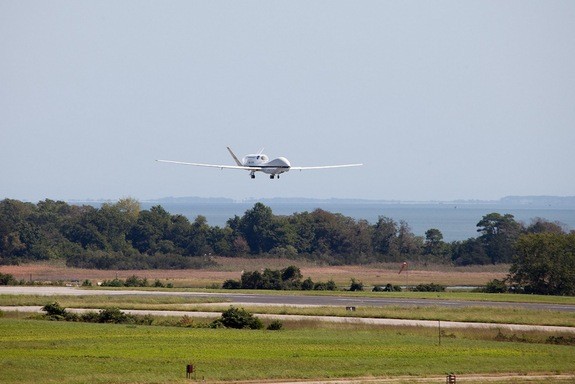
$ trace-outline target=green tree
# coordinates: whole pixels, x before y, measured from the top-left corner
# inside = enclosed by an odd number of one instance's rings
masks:
[[[559,295],[575,295],[575,233],[566,234],[552,233],[523,234],[518,240],[516,247],[516,254],[510,269],[510,281],[518,287],[528,293]]]
[[[420,255],[422,246],[423,246],[421,238],[414,235],[409,225],[405,220],[401,220],[397,238],[400,254],[405,256],[416,255]]]
[[[426,255],[432,255],[436,256],[441,255],[445,252],[445,243],[443,240],[443,234],[439,229],[433,228],[425,231],[425,240],[423,254]]]
[[[510,214],[502,215],[498,213],[491,213],[485,216],[477,223],[478,231],[482,234],[479,238],[483,245],[488,256],[493,264],[498,263],[509,263],[512,259],[514,245],[522,230],[521,225],[514,220],[514,216]]]
[[[241,219],[238,228],[243,237],[247,242],[250,248],[250,252],[253,254],[258,254],[268,252],[276,246],[275,236],[274,219],[271,208],[268,207],[261,203],[256,203],[253,208],[245,212],[244,216]]]
[[[491,261],[485,251],[485,249],[481,241],[475,238],[470,238],[464,241],[456,241],[451,244],[452,251],[451,258],[454,263],[461,266],[478,264],[482,265],[489,264]]]
[[[396,259],[399,255],[399,248],[397,240],[398,224],[391,218],[380,216],[374,227],[372,238],[372,243],[375,253],[385,256],[389,256],[390,261]],[[384,257],[379,260],[383,261]]]

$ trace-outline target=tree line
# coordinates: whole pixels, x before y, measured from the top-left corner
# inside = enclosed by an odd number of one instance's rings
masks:
[[[518,222],[509,214],[491,213],[482,217],[477,224],[478,237],[446,243],[440,229],[432,228],[427,230],[424,237],[414,235],[408,223],[380,216],[375,224],[319,209],[285,216],[274,215],[270,207],[258,202],[243,215],[230,218],[224,227],[210,226],[204,216],[197,216],[193,222],[179,214],[171,214],[159,205],[143,211],[138,201],[127,197],[115,203],[106,203],[98,208],[87,205],[72,205],[61,201],[45,200],[36,204],[8,199],[0,201],[0,264],[52,259],[65,259],[69,266],[100,269],[197,268],[212,264],[210,255],[231,256],[271,256],[295,259],[304,258],[336,265],[378,262],[394,262],[407,260],[434,263],[451,263],[458,265],[512,263],[521,236],[544,233],[567,236],[561,224],[537,218],[529,226]]]

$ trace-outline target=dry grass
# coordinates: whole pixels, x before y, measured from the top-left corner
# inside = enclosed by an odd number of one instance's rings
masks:
[[[221,284],[228,279],[239,279],[243,271],[259,270],[263,268],[281,269],[294,264],[300,268],[304,278],[310,277],[315,281],[325,281],[332,280],[341,286],[348,286],[352,277],[367,286],[391,283],[402,285],[407,284],[412,285],[432,283],[450,286],[481,286],[494,279],[503,279],[508,273],[509,265],[462,267],[427,265],[411,265],[409,271],[398,274],[400,264],[376,264],[357,266],[330,266],[318,265],[308,261],[271,258],[262,259],[213,257],[218,265],[209,269],[193,270],[100,270],[73,268],[68,268],[62,263],[38,263],[15,266],[1,266],[0,272],[12,274],[18,279],[38,281],[50,281],[91,280],[95,282],[117,278],[124,279],[133,275],[146,278],[151,282],[158,279],[164,282],[171,282],[177,287],[208,287]]]

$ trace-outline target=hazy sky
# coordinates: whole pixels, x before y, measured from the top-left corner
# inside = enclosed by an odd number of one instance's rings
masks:
[[[140,200],[170,196],[356,198],[412,200],[495,199],[508,195],[575,195],[575,1],[460,1],[254,1],[0,1],[0,197],[25,200],[135,197]],[[242,156],[264,148],[269,157],[286,156],[294,166],[364,162],[361,168],[286,173],[277,181],[260,174],[252,181],[247,172],[156,163],[155,159],[233,164],[226,145]]]

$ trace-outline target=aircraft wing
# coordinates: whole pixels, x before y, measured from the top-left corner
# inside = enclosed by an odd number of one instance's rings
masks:
[[[262,170],[262,168],[261,167],[253,166],[255,167],[244,166],[224,165],[210,164],[198,163],[184,162],[168,160],[155,160],[159,162],[187,165],[204,167],[208,167],[224,169],[237,169],[255,171]]]
[[[339,168],[354,167],[361,166],[364,164],[359,163],[357,164],[349,164],[337,165],[317,166],[297,167],[291,167],[290,170],[311,170],[324,169]]]

